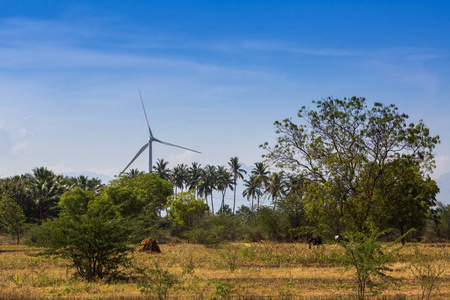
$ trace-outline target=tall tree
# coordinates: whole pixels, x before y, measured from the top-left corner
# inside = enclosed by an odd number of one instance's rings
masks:
[[[200,183],[201,179],[202,173],[201,165],[197,162],[193,162],[191,166],[187,171],[187,185],[189,190],[193,190],[195,191],[195,195],[193,196],[197,196]]]
[[[23,175],[19,176],[15,176],[6,178],[0,180],[0,195],[5,195],[14,200],[22,209],[24,214],[27,219],[27,222],[31,222],[35,219],[36,211],[35,203],[33,200],[28,184],[26,177]]]
[[[206,187],[206,191],[210,194],[211,198],[211,208],[212,214],[214,214],[214,210],[213,193],[217,186],[217,174],[216,167],[211,165],[207,165],[204,170],[205,170],[203,179],[205,183]]]
[[[269,170],[268,172],[267,167],[264,163],[260,162],[256,162],[258,163],[255,163],[255,166],[251,172],[252,176],[254,177],[255,183],[258,187],[260,191],[260,193],[258,193],[257,202],[257,208],[259,208],[260,204],[260,196],[262,195],[262,191],[265,190],[269,182]]]
[[[157,176],[164,180],[169,180],[171,175],[171,172],[169,168],[168,167],[169,162],[165,161],[163,160],[165,159],[157,159],[156,164],[153,168],[154,171]]]
[[[128,177],[133,178],[137,176],[141,175],[145,173],[144,171],[140,171],[137,169],[130,169],[126,174]]]
[[[177,193],[177,189],[178,187],[182,193],[183,189],[187,180],[187,165],[185,164],[179,164],[173,168],[171,179],[172,183],[175,187],[175,193]]]
[[[253,211],[255,210],[254,205],[254,200],[255,198],[260,196],[261,195],[261,191],[258,185],[256,178],[256,176],[252,175],[251,175],[248,180],[244,180],[244,186],[245,188],[243,192],[243,196],[247,198],[249,201],[251,197],[251,210]]]
[[[439,137],[430,135],[430,131],[423,122],[407,124],[408,115],[399,113],[396,105],[386,105],[376,102],[370,109],[367,105],[365,98],[351,97],[353,98],[341,100],[332,98],[312,102],[317,106],[315,110],[302,107],[297,114],[302,123],[296,124],[289,118],[275,124],[278,137],[274,148],[265,143],[262,147],[267,150],[266,158],[285,170],[296,170],[323,187],[326,191],[327,198],[309,197],[320,201],[325,208],[333,207],[340,212],[339,219],[349,230],[366,231],[373,224],[378,198],[374,196],[381,183],[387,188],[395,183],[383,179],[394,161],[401,159],[408,159],[416,162],[419,170],[428,171],[434,168],[434,148],[439,142]],[[405,166],[396,170],[398,177],[402,174]]]
[[[28,186],[36,206],[36,218],[42,220],[52,215],[52,208],[55,208],[61,195],[68,189],[65,184],[64,178],[60,175],[58,175],[44,167],[43,167],[33,169],[33,174],[27,174],[26,176],[28,180]]]
[[[229,187],[229,189],[233,190],[234,185],[233,184],[233,177],[232,173],[225,168],[225,166],[218,166],[217,171],[217,188],[222,194],[222,201],[221,208],[225,207],[224,206],[225,204],[225,197],[226,191]],[[222,209],[222,213],[223,212],[225,211]]]
[[[99,178],[89,178],[86,176],[82,175],[69,179],[70,183],[72,189],[77,187],[84,191],[89,191],[93,192],[96,196],[100,195],[103,190],[105,186]]]
[[[233,175],[234,192],[233,207],[233,214],[235,214],[236,195],[237,179],[244,179],[244,175],[242,175],[248,173],[243,169],[241,168],[242,164],[239,162],[239,158],[237,157],[231,157],[229,162],[228,163],[229,166]]]
[[[271,197],[274,204],[274,208],[275,210],[276,201],[283,195],[285,191],[285,187],[284,174],[283,172],[275,172],[271,174],[270,173],[266,190],[269,194]]]
[[[18,245],[20,242],[20,236],[24,230],[24,223],[26,218],[21,208],[15,201],[5,194],[1,195],[0,193],[0,230],[4,230],[8,233],[15,235],[17,243]]]
[[[378,206],[378,226],[381,228],[397,228],[402,236],[409,230],[413,228],[419,230],[424,228],[431,208],[437,206],[436,195],[440,191],[435,181],[431,179],[428,175],[421,174],[414,161],[402,160],[396,160],[394,164],[384,176],[384,180],[377,185],[381,188],[376,190],[375,196],[379,198],[377,202]],[[392,183],[387,188],[385,182]],[[398,174],[398,169],[402,169],[402,173]],[[404,236],[401,243],[405,244]],[[409,167],[403,165],[405,164],[409,165]]]

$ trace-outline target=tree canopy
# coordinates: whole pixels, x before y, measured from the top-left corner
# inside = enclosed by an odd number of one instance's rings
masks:
[[[309,192],[305,197],[306,209],[320,207],[338,214],[340,221],[338,227],[344,226],[348,229],[362,231],[374,225],[377,209],[380,204],[377,194],[381,190],[389,190],[401,180],[406,180],[407,170],[414,164],[416,174],[428,181],[426,173],[434,169],[434,155],[433,151],[440,140],[438,136],[433,136],[422,121],[407,124],[408,115],[400,113],[395,105],[384,105],[376,101],[371,108],[367,106],[365,98],[355,97],[341,99],[329,98],[313,102],[317,109],[302,107],[297,114],[301,121],[298,125],[290,119],[275,122],[277,138],[277,143],[273,147],[266,143],[262,146],[267,152],[265,156],[267,160],[287,172],[303,175],[311,181]],[[386,192],[383,197],[389,197]]]

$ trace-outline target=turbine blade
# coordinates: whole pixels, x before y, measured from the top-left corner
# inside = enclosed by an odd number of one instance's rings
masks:
[[[160,139],[154,139],[154,141],[159,142],[159,143],[171,146],[176,147],[187,150],[201,154],[201,152],[188,148],[184,147],[174,144],[159,140]]]
[[[143,109],[145,116],[149,132],[151,138],[153,138],[153,136],[149,123],[145,108],[142,97],[140,89],[139,90],[140,98]]]
[[[146,143],[137,153],[134,157],[130,162],[119,175],[120,175],[125,172],[128,168],[140,155],[143,151],[145,151],[148,146],[148,143]]]

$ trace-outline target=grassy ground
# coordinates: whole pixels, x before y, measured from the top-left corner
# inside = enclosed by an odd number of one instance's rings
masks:
[[[160,245],[162,254],[133,253],[133,265],[125,271],[129,276],[124,280],[111,283],[101,282],[90,283],[74,277],[74,270],[69,267],[68,262],[61,259],[36,255],[41,249],[6,244],[4,238],[0,243],[0,299],[157,299],[157,294],[172,299],[349,299],[355,296],[353,270],[345,270],[338,262],[342,254],[342,250],[339,246],[330,244],[310,250],[306,244],[288,244],[260,243],[250,244],[238,243],[226,245],[216,248],[208,248],[201,245],[184,244]],[[411,262],[417,255],[413,247],[406,247],[397,255],[392,265],[393,271],[389,273],[393,278],[382,293],[371,297],[378,299],[417,299],[422,293],[420,285],[428,276],[422,276],[426,270],[436,273],[438,269],[443,271],[438,282],[438,286],[432,290],[432,299],[450,299],[450,266],[448,245],[423,245],[418,246],[425,259],[421,262],[422,273],[414,275],[411,270]],[[148,277],[137,276],[137,268],[144,270]],[[156,280],[154,285],[149,285],[149,277]],[[147,295],[141,292],[142,285],[146,286]],[[168,293],[163,295],[166,287]]]

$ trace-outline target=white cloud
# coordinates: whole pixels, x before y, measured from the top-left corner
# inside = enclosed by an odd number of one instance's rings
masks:
[[[450,172],[450,157],[445,155],[446,156],[439,156],[435,158],[436,166],[436,167],[432,175],[433,178],[438,178],[442,175],[446,173]]]

